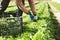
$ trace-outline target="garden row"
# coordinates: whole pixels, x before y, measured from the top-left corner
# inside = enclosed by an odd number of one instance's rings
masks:
[[[15,22],[15,20],[7,20],[3,18],[2,19],[0,19],[0,33],[2,36],[1,36],[0,39],[5,40],[6,39],[5,37],[8,36],[8,38],[6,38],[11,40],[54,40],[54,27],[53,26],[54,26],[53,22],[52,22],[52,18],[55,18],[53,16],[51,16],[51,14],[50,14],[50,10],[47,2],[41,2],[41,3],[36,4],[36,9],[37,9],[37,15],[39,17],[39,20],[36,22],[31,21],[31,19],[29,18],[29,15],[23,14],[23,33],[21,35],[19,34],[19,27],[20,25],[19,26],[17,22]],[[15,9],[12,11],[11,12],[15,12]],[[8,12],[13,9],[10,9],[9,11],[6,12]],[[2,37],[4,35],[5,37],[4,38]],[[15,37],[15,34],[17,37]],[[16,7],[15,5],[14,7]],[[30,10],[30,8],[28,8]],[[12,24],[14,24],[12,25]],[[11,5],[11,4],[10,4]],[[13,6],[13,5],[12,6]],[[7,9],[8,10],[8,9]],[[28,20],[29,19],[29,20]],[[13,37],[14,36],[14,37]]]

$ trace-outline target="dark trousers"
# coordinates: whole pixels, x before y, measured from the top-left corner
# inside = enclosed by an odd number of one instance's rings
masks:
[[[20,16],[22,16],[23,12],[19,6],[17,6],[18,8],[17,14],[18,18]],[[25,4],[24,1],[25,0],[22,0],[22,3]]]

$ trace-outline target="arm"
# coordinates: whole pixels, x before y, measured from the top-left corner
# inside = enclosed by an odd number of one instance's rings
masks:
[[[21,8],[21,10],[28,14],[31,12],[29,11],[28,11],[24,5],[23,6],[22,0],[16,0],[17,5]]]
[[[34,0],[28,0],[32,11],[35,16],[36,14],[36,10]]]

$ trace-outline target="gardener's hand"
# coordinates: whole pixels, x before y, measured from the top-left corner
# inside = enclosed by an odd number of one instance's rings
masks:
[[[38,17],[36,16],[34,16],[33,21],[35,21],[35,23],[38,19]]]
[[[35,23],[38,19],[38,17],[37,16],[33,16],[31,12],[30,15],[31,20],[35,21]]]
[[[31,20],[33,20],[34,17],[31,12],[30,15]]]

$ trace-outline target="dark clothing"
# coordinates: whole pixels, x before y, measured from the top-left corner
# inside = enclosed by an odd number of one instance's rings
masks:
[[[22,16],[23,12],[19,7],[20,6],[16,6],[18,7],[17,16]],[[25,4],[24,0],[22,0],[22,2],[25,6]]]

